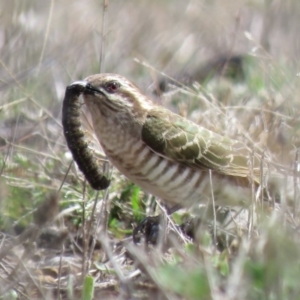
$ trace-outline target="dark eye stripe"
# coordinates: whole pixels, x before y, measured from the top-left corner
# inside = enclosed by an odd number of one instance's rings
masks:
[[[100,91],[94,87],[89,83],[86,85],[86,90],[93,92],[99,93]]]

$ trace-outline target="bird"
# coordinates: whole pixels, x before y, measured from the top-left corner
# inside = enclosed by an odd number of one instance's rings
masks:
[[[213,198],[215,205],[226,206],[245,206],[250,205],[253,194],[252,185],[259,186],[261,179],[261,159],[243,142],[227,137],[207,129],[157,104],[147,96],[135,85],[126,78],[117,74],[103,73],[89,76],[83,80],[74,82],[68,86],[69,90],[78,90],[77,95],[82,94],[84,102],[91,115],[94,131],[110,163],[129,179],[145,191],[159,198],[170,210],[180,207],[188,208],[202,204],[211,204]]]

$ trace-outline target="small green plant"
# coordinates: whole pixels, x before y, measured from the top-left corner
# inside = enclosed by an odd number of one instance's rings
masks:
[[[81,300],[92,300],[94,295],[94,278],[92,276],[88,275],[86,276],[85,276],[83,285],[82,294]]]

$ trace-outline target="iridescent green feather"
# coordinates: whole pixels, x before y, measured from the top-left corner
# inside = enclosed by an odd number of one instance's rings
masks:
[[[163,108],[159,107],[152,110],[148,115],[143,126],[142,133],[142,140],[155,152],[167,158],[181,163],[197,169],[211,169],[223,174],[242,177],[246,177],[250,176],[250,171],[249,162],[251,155],[251,150],[242,143],[232,139],[227,138],[201,127],[190,121]],[[253,175],[256,181],[259,181],[260,160],[256,157],[254,161]]]

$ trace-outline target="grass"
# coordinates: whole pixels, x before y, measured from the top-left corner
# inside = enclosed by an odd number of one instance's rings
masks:
[[[95,1],[76,2],[68,0],[61,2],[25,1],[0,1],[2,14],[0,20],[0,217],[1,242],[0,257],[0,299],[121,299],[299,299],[300,254],[299,247],[299,192],[294,190],[294,169],[298,170],[299,128],[299,66],[295,42],[298,28],[299,2],[291,0],[261,3],[254,1],[239,1],[239,7],[228,0],[221,3],[201,1],[150,1],[110,1],[102,30],[102,3]],[[73,163],[63,136],[61,124],[61,108],[65,87],[71,82],[99,72],[101,45],[105,40],[103,67],[106,72],[119,73],[127,77],[158,102],[214,131],[246,143],[258,153],[264,153],[265,160],[285,168],[285,176],[277,181],[272,188],[276,188],[286,201],[265,207],[262,215],[254,204],[248,209],[255,212],[253,219],[245,208],[217,209],[217,222],[213,221],[213,211],[205,207],[198,210],[202,220],[198,222],[194,240],[179,232],[173,222],[164,217],[164,222],[168,224],[157,246],[134,245],[131,241],[132,229],[147,215],[154,215],[160,212],[155,200],[115,170],[112,173],[112,184],[108,190],[97,193],[86,184],[82,175]],[[244,76],[240,81],[224,76],[216,76],[167,93],[161,98],[153,94],[153,80],[159,80],[162,72],[175,77],[183,71],[195,74],[213,58],[224,56],[224,52],[242,55]],[[90,118],[83,115],[86,130],[90,143],[100,158],[103,153],[88,123]],[[190,219],[190,213],[176,213],[173,218],[177,225]]]

